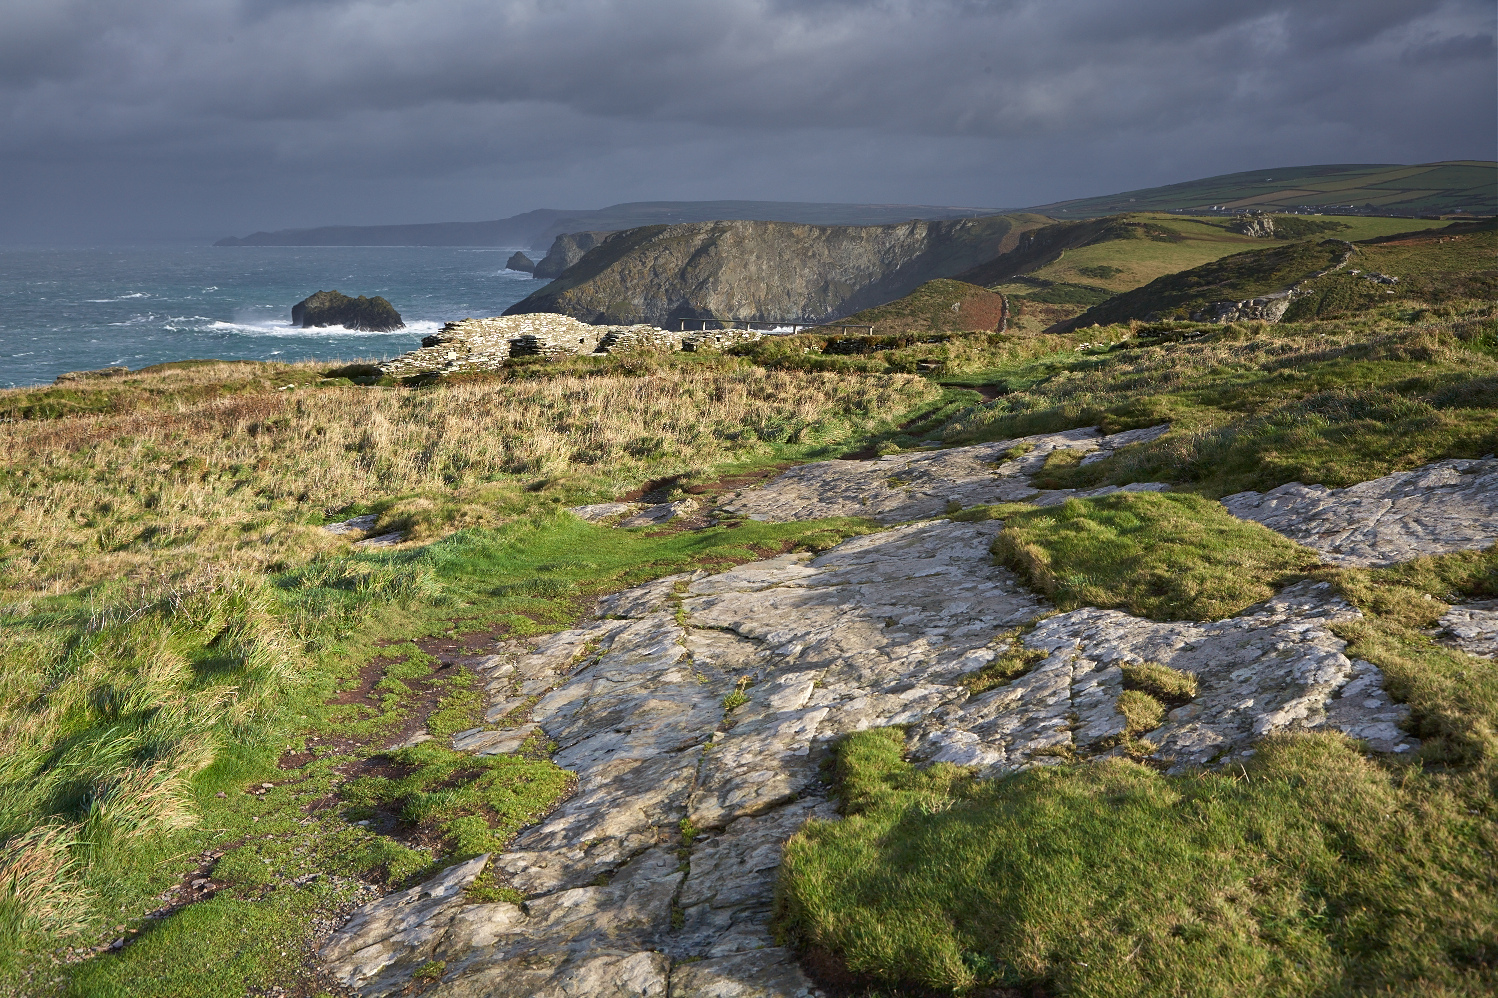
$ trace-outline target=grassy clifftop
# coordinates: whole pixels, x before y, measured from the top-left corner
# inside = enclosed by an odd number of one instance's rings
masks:
[[[837,746],[830,764],[846,820],[810,827],[787,847],[779,929],[815,965],[870,993],[1049,995],[1491,993],[1495,979],[1498,683],[1491,662],[1437,646],[1426,633],[1451,601],[1498,595],[1493,552],[1470,552],[1378,570],[1331,570],[1268,531],[1224,519],[1217,495],[1297,481],[1342,486],[1445,457],[1475,457],[1498,450],[1498,336],[1488,231],[1466,230],[1359,244],[1359,261],[1401,277],[1400,292],[1344,308],[1329,285],[1309,319],[1273,324],[1120,323],[1063,335],[961,328],[968,301],[993,305],[989,291],[944,281],[870,315],[882,332],[856,351],[826,332],[753,343],[736,354],[640,354],[519,363],[499,374],[441,379],[423,387],[359,385],[315,365],[194,363],[0,394],[0,965],[0,994],[233,998],[279,986],[294,994],[332,993],[309,949],[317,931],[375,893],[410,884],[456,858],[493,848],[572,789],[540,736],[481,766],[437,743],[390,748],[423,728],[441,736],[482,723],[483,696],[464,651],[570,626],[599,594],[680,571],[721,568],[795,549],[820,550],[876,525],[853,520],[621,530],[582,522],[562,508],[646,491],[666,499],[709,496],[795,462],[981,441],[1094,425],[1111,431],[1170,423],[1170,433],[1085,466],[1056,456],[1038,474],[1047,488],[1168,481],[1173,493],[1078,501],[1062,510],[978,507],[952,516],[1005,520],[998,549],[1060,606],[1104,606],[1167,621],[1218,618],[1296,577],[1334,584],[1364,615],[1340,632],[1349,655],[1377,663],[1425,746],[1416,757],[1381,758],[1336,735],[1272,741],[1244,771],[1167,776],[1128,757],[1085,765],[1059,755],[1045,769],[991,782],[954,768],[912,766],[897,730],[863,732]],[[1136,675],[1129,702],[1146,714],[1184,693],[1187,678]],[[324,525],[362,514],[371,533],[401,533],[394,547],[355,547]],[[972,685],[991,689],[1035,663],[1012,653]],[[523,900],[513,887],[486,881],[472,901]],[[1315,242],[1269,246],[1268,252],[1317,252]]]
[[[1125,211],[1167,210],[1245,209],[1335,211],[1338,207],[1388,215],[1414,215],[1446,213],[1460,210],[1481,215],[1498,213],[1498,163],[1487,161],[1451,161],[1410,166],[1361,164],[1284,167],[1212,177],[1178,184],[1037,206],[1029,210],[1062,217],[1089,218]]]

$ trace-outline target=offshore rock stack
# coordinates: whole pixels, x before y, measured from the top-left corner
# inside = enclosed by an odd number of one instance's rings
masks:
[[[431,373],[446,374],[500,370],[513,357],[558,357],[649,350],[666,351],[720,349],[733,344],[759,339],[764,333],[738,329],[674,332],[650,325],[594,325],[557,313],[533,313],[511,316],[463,320],[447,323],[439,333],[424,338],[420,348],[379,364],[382,373],[396,378]]]

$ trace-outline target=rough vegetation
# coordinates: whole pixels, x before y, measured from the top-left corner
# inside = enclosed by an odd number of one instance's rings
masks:
[[[1437,642],[1437,624],[1455,603],[1498,597],[1497,547],[1372,568],[1343,567],[1213,501],[1295,482],[1343,487],[1445,458],[1477,458],[1498,450],[1498,335],[1490,229],[1468,228],[1359,244],[1356,262],[1318,283],[1303,312],[1277,324],[1134,321],[1058,335],[960,318],[990,293],[943,280],[872,312],[873,338],[816,331],[712,353],[529,358],[496,372],[401,384],[314,365],[188,363],[0,392],[0,987],[0,993],[209,997],[334,991],[315,945],[368,898],[473,866],[454,905],[540,923],[536,869],[508,843],[569,808],[582,763],[561,764],[536,709],[553,681],[508,674],[487,650],[574,626],[640,657],[694,616],[691,667],[670,680],[707,740],[699,765],[727,781],[734,763],[781,772],[744,747],[779,724],[778,703],[846,714],[845,739],[785,749],[795,778],[779,824],[739,833],[761,815],[723,790],[715,820],[644,826],[641,850],[663,857],[660,966],[716,905],[672,884],[769,885],[783,841],[774,930],[826,987],[866,995],[1489,994],[1498,983],[1498,677],[1489,661]],[[1132,652],[1109,662],[1112,699],[1086,752],[1031,738],[1020,773],[928,761],[945,717],[1015,702],[1063,670],[1069,620],[1113,622],[1146,649],[1210,632],[1241,656],[1312,629],[1398,706],[1399,742],[1302,729],[1190,767],[1162,762],[1161,735],[1211,707],[1220,663]],[[1149,483],[1174,489],[974,507],[947,500],[948,523],[884,530],[873,517],[773,523],[712,509],[718,495],[797,463],[854,454],[914,476],[926,446],[984,442],[1041,490]],[[801,664],[820,654],[850,690],[873,674],[836,644],[863,634],[893,678],[877,711],[833,694]],[[1097,243],[1121,255],[1073,260],[1078,287],[1132,280],[1125,250],[1180,245],[1142,232]],[[460,994],[461,963],[435,950],[409,965],[392,993]],[[696,509],[700,515],[619,527],[564,511],[616,499]],[[931,643],[902,632],[903,601],[929,576],[941,580],[919,612],[962,625]],[[1253,257],[1264,282],[1332,251],[1313,236]],[[598,880],[570,887],[648,903],[636,870],[600,862]],[[671,993],[712,995],[711,958],[677,960]],[[847,600],[881,584],[879,619],[863,619],[825,595],[840,584]],[[815,623],[816,641],[780,648],[775,613]],[[1095,430],[1012,447],[1015,438],[1098,426],[1106,434],[1163,426],[1103,448]],[[646,610],[597,599],[657,579]],[[897,582],[857,575],[879,557],[904,560]],[[648,741],[651,724],[608,715],[608,731]],[[1333,609],[1300,621],[1286,587]],[[605,652],[582,639],[556,660],[602,662]],[[817,800],[821,757],[842,817]],[[830,552],[814,585],[802,551]],[[1246,609],[1280,622],[1231,630]],[[769,558],[728,584],[713,572]],[[1199,275],[1177,281],[1184,296],[1206,294]],[[1221,281],[1249,280],[1224,259]],[[887,474],[890,493],[921,486]],[[325,529],[360,516],[355,534]]]

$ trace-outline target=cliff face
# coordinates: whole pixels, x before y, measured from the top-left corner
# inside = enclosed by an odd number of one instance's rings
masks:
[[[600,244],[610,233],[606,231],[564,233],[557,236],[546,255],[535,267],[533,273],[536,278],[549,280],[557,278],[567,269],[578,262],[587,252]]]
[[[1040,216],[1021,215],[863,227],[806,225],[774,222],[726,221],[643,227],[607,235],[551,283],[509,309],[507,313],[558,312],[589,322],[670,324],[681,318],[827,321],[903,296],[928,280],[958,274],[1015,247],[1022,232],[1050,221]]]

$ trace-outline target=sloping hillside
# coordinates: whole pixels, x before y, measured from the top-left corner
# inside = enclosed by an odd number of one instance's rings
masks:
[[[1090,218],[1130,211],[1236,212],[1249,209],[1413,216],[1463,211],[1482,215],[1498,213],[1498,161],[1450,161],[1410,166],[1382,164],[1328,165],[1276,168],[1232,174],[1097,197],[1069,200],[1026,209],[1063,218]]]
[[[910,293],[891,302],[855,313],[842,320],[850,324],[872,326],[876,335],[1000,330],[1004,322],[1004,300],[1002,296],[976,285],[952,279],[936,279],[922,285]]]
[[[1353,247],[1356,255],[1349,265],[1312,282],[1303,289],[1325,304],[1309,305],[1303,298],[1285,318],[1314,318],[1323,307],[1327,314],[1346,314],[1393,296],[1437,303],[1446,300],[1492,297],[1498,290],[1493,262],[1498,245],[1494,238],[1494,222],[1458,223],[1442,228],[1350,244],[1336,239],[1300,242],[1232,255],[1179,273],[1167,275],[1092,307],[1067,325],[1072,328],[1142,319],[1184,319],[1213,302],[1242,300],[1283,291],[1336,264]],[[1392,284],[1369,280],[1370,272],[1397,278]]]
[[[952,276],[1014,248],[1023,232],[1047,222],[1041,216],[1021,215],[938,222],[912,221],[897,225],[857,227],[735,221],[645,227],[616,233],[588,252],[554,282],[513,306],[508,313],[559,312],[590,322],[672,324],[683,318],[826,321],[899,298],[930,279]]]

